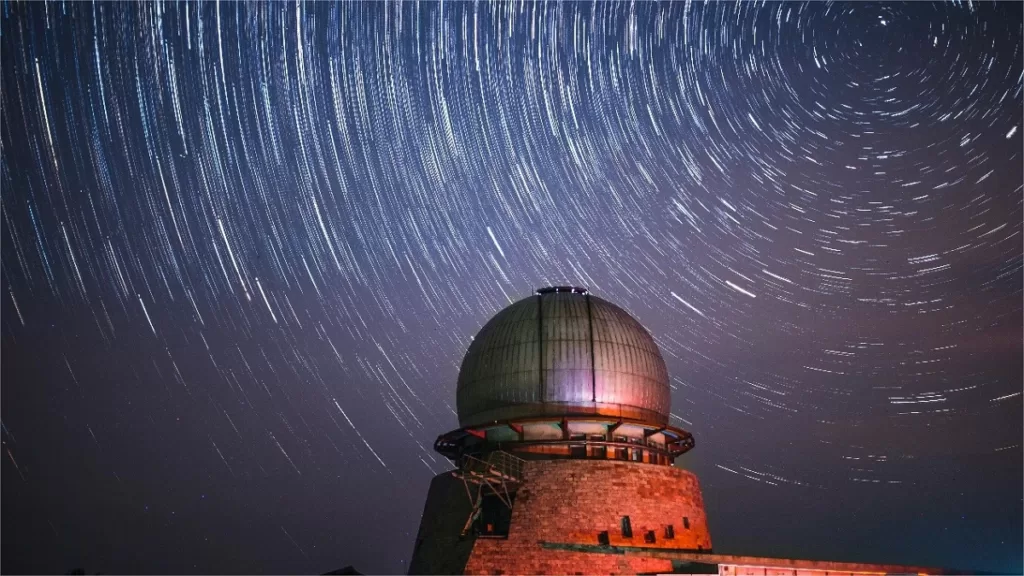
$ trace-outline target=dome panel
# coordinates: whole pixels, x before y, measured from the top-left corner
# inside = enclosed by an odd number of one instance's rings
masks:
[[[461,426],[479,425],[499,421],[586,415],[613,416],[647,421],[658,424],[668,424],[670,397],[667,370],[656,344],[644,328],[621,308],[576,288],[540,289],[536,295],[516,302],[498,313],[484,326],[469,347],[460,370],[457,393],[457,410]]]

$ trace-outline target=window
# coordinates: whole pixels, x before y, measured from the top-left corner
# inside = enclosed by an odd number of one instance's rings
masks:
[[[637,462],[643,462],[643,451],[639,449],[632,449],[632,461]]]
[[[591,453],[591,457],[597,459],[607,459],[607,448],[603,445],[598,445],[595,443],[604,442],[606,437],[602,435],[591,435],[589,438],[592,443],[590,447]]]
[[[621,520],[621,530],[623,538],[632,538],[633,535],[629,516],[623,516]]]
[[[644,538],[645,543],[652,544],[656,542],[656,536],[654,530],[650,530],[645,533]]]
[[[616,459],[621,460],[629,460],[628,449],[624,447],[615,446],[614,449],[614,454]],[[628,439],[624,436],[615,436],[611,439],[616,443],[626,443]]]
[[[688,517],[683,517],[683,525],[685,529],[689,529],[690,527],[690,525]]]
[[[587,447],[585,443],[586,438],[586,434],[574,434],[570,436],[570,440],[578,443],[570,444],[569,450],[571,458],[577,458],[582,459],[587,457]]]
[[[507,537],[511,520],[511,509],[494,493],[482,495],[480,510],[476,522],[476,531],[478,535],[488,537]]]
[[[609,534],[606,530],[598,533],[598,544],[604,546],[609,546],[610,544]]]
[[[674,539],[674,526],[672,525],[669,525],[665,526],[664,534],[664,538],[667,539]]]

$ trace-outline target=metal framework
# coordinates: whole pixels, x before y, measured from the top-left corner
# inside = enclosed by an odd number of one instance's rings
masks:
[[[518,488],[523,476],[524,460],[501,450],[490,452],[484,459],[469,455],[463,455],[459,458],[458,467],[452,474],[463,481],[467,494],[473,506],[461,532],[462,537],[466,535],[480,512],[485,491],[489,490],[494,494],[510,509],[512,508],[512,497]]]
[[[434,449],[441,454],[457,462],[464,456],[482,455],[491,450],[511,451],[531,446],[556,445],[571,445],[604,446],[610,448],[641,448],[666,457],[671,460],[691,450],[696,445],[691,432],[672,426],[655,425],[645,421],[626,419],[603,422],[609,426],[604,440],[582,439],[569,439],[569,422],[601,423],[599,419],[592,416],[563,416],[559,421],[548,418],[538,418],[494,423],[488,426],[468,426],[440,435],[435,442]],[[625,424],[644,427],[644,440],[656,434],[663,434],[667,440],[664,445],[648,442],[623,442],[613,440],[615,430]],[[559,425],[563,431],[563,439],[526,440],[523,435],[523,424],[548,423]],[[518,434],[519,439],[499,442],[487,442],[486,430],[506,426]]]

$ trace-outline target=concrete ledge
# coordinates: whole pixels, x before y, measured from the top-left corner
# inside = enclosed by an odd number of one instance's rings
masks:
[[[690,549],[672,549],[652,547],[628,546],[607,546],[541,541],[542,548],[601,554],[633,556],[709,564],[774,568],[782,568],[796,570],[813,570],[817,571],[871,574],[914,574],[943,575],[956,574],[957,572],[931,567],[825,561],[715,554],[710,551],[698,551]]]

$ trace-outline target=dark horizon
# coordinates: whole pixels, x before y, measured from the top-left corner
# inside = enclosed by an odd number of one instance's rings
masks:
[[[699,476],[715,552],[1022,573],[1024,524],[1022,248],[1023,5],[1019,3],[353,3],[6,3],[2,4],[0,112],[2,502],[0,571],[7,573],[320,573],[349,564],[366,573],[402,572],[410,557],[428,483],[451,465],[431,448],[437,435],[455,428],[455,385],[460,362],[474,334],[496,311],[546,285],[579,285],[627,310],[651,332],[666,359],[673,389],[672,422],[693,432],[697,447],[677,462]]]

